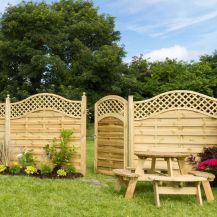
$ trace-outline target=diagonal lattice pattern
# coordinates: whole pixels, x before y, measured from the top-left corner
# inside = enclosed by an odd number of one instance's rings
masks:
[[[5,104],[4,103],[0,103],[0,118],[4,118],[5,116]]]
[[[66,115],[71,116],[69,117],[80,118],[81,116],[81,102],[79,101],[74,101],[68,100],[62,97],[52,94],[38,94],[16,103],[11,103],[11,118],[18,118],[23,116],[28,113],[40,110],[52,110],[64,113]]]
[[[151,116],[157,114],[170,110],[175,109],[189,109],[191,110],[200,112],[213,117],[217,118],[217,99],[206,96],[195,92],[187,91],[172,91],[160,95],[148,100],[134,102],[134,118],[138,120],[146,118]]]
[[[99,104],[97,109],[98,115],[97,113],[98,117],[99,117],[109,113],[116,114],[124,115],[124,107],[125,109],[124,103],[119,100],[115,99],[108,99]]]

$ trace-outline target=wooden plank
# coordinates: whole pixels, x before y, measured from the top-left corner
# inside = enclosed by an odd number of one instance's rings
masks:
[[[191,127],[189,126],[195,127],[199,127],[204,125],[209,127],[213,127],[217,126],[217,119],[212,118],[206,119],[205,120],[201,119],[181,119],[178,123],[176,119],[164,119],[160,120],[160,118],[157,123],[157,126],[162,127],[172,127],[170,126],[179,127],[186,126]],[[151,127],[156,125],[155,121],[154,121],[150,119],[145,119],[147,120],[139,121],[134,120],[134,126],[137,127],[147,127],[145,126]]]
[[[109,170],[102,168],[98,167],[100,168],[97,168],[96,173],[98,173],[108,175],[114,175],[112,170],[114,169],[110,168]]]
[[[166,118],[172,119],[177,118],[184,118],[182,119],[186,118],[188,119],[191,118],[206,118],[208,117],[204,114],[198,112],[187,110],[175,110],[171,111],[168,111],[155,116],[155,118],[165,119]]]
[[[139,136],[141,137],[136,137],[134,138],[134,142],[135,144],[139,143],[140,144],[146,142],[144,143],[155,144],[173,144],[186,145],[184,144],[194,145],[192,144],[201,145],[205,144],[208,145],[217,144],[217,138],[216,136],[208,137],[198,136],[192,137],[188,137],[184,136],[180,139],[179,137],[175,138],[174,136],[166,137],[158,137],[155,139],[154,137],[150,138],[152,137]]]
[[[159,185],[159,194],[165,194],[172,195],[176,194],[181,195],[196,195],[197,191],[198,190],[194,187],[184,187],[180,188],[170,187],[160,187]]]
[[[212,202],[214,200],[214,196],[209,182],[207,179],[206,181],[204,181],[202,182],[203,188],[205,192],[206,197],[208,202]]]
[[[202,127],[190,128],[191,129],[183,127],[181,130],[178,128],[174,128],[168,129],[164,127],[165,128],[159,128],[159,126],[156,134],[156,131],[153,129],[148,129],[144,128],[140,129],[135,129],[135,136],[156,136],[154,135],[163,136],[181,136],[179,135],[188,136],[217,136],[217,127],[210,127],[211,129],[208,128],[208,127],[204,129]]]
[[[6,99],[5,106],[5,132],[4,147],[5,147],[3,153],[2,153],[4,158],[4,162],[7,166],[9,164],[10,156],[10,152],[9,148],[10,144],[11,134],[10,135],[11,129],[10,117],[11,113],[10,104],[10,99],[9,94]]]
[[[98,129],[99,132],[110,132],[110,129],[112,129],[112,132],[123,132],[123,126],[121,125],[115,125],[110,127],[106,126],[99,126]]]
[[[159,192],[159,188],[157,182],[153,182],[154,196],[155,203],[157,207],[160,207],[160,201]]]
[[[117,169],[120,168],[124,168],[124,162],[109,161],[104,161],[98,160],[97,165],[98,163],[98,167],[103,167],[104,169],[107,168]]]
[[[153,176],[155,175],[149,177],[151,178],[149,179],[157,181],[170,182],[197,182],[204,181],[207,179],[203,177],[199,177],[191,175],[187,175],[173,176]]]
[[[129,153],[128,156],[128,166],[133,166],[133,161],[134,145],[134,133],[135,135],[134,128],[134,109],[133,96],[129,96],[128,99],[128,112],[129,122],[128,124],[129,128],[128,132],[129,130],[129,136],[128,153]]]

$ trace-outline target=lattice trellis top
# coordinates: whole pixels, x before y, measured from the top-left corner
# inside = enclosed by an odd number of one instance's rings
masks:
[[[44,110],[51,110],[59,112],[71,117],[78,118],[82,117],[81,116],[81,101],[74,101],[66,99],[60,96],[53,94],[49,94],[44,93],[40,94],[37,94],[19,102],[13,103],[11,103],[11,119],[18,118],[35,111]]]
[[[138,120],[147,118],[154,115],[168,111],[176,109],[185,109],[194,111],[199,112],[212,117],[217,118],[217,99],[195,92],[191,91],[179,90],[181,91],[172,91],[164,93],[150,99],[142,101],[138,101],[134,102],[134,118]]]
[[[124,116],[125,106],[125,99],[122,98],[117,96],[108,96],[110,97],[105,97],[101,99],[101,100],[96,103],[97,107],[97,116],[100,117],[113,114],[113,115],[117,115]]]
[[[0,103],[0,118],[4,118],[5,116],[5,103]]]

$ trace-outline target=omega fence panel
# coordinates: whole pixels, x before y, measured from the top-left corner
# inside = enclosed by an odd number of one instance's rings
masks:
[[[132,166],[135,166],[137,160],[133,153],[136,151],[151,151],[174,152],[182,152],[192,154],[196,154],[202,151],[204,147],[217,145],[217,99],[209,97],[205,95],[191,91],[178,91],[172,91],[164,93],[150,99],[142,101],[134,101],[133,139],[133,143],[130,143],[132,152],[131,152]],[[156,162],[161,167],[166,167],[164,160]]]
[[[86,146],[86,96],[84,95],[81,101],[77,101],[69,100],[57,95],[53,94],[41,93],[43,94],[37,94],[16,103],[10,103],[9,98],[6,99],[6,104],[0,104],[0,139],[4,139],[4,144],[8,147],[9,159],[11,161],[16,160],[16,156],[25,149],[32,149],[35,156],[38,161],[45,160],[46,156],[43,147],[47,144],[51,144],[55,138],[59,138],[61,129],[70,129],[74,132],[69,143],[76,146],[76,152],[73,156],[73,163],[77,170],[78,171],[85,174],[86,169],[85,154]]]

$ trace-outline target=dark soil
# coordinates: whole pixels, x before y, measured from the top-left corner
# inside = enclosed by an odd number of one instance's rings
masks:
[[[65,176],[57,176],[56,169],[54,169],[52,173],[48,174],[41,174],[41,173],[39,170],[36,174],[28,175],[26,174],[24,170],[21,170],[21,172],[17,174],[11,174],[7,168],[3,173],[0,173],[2,175],[19,176],[24,176],[35,177],[43,179],[45,178],[52,179],[73,179],[82,177],[84,176],[80,173],[74,173],[68,174]]]

